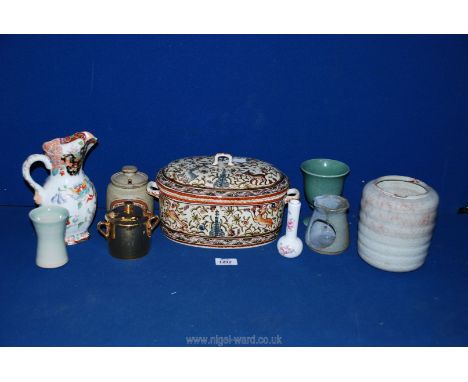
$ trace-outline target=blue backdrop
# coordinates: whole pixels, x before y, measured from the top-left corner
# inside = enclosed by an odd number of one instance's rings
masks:
[[[98,137],[99,144],[86,160],[85,171],[97,187],[100,208],[104,205],[105,189],[111,175],[125,164],[134,164],[152,176],[171,160],[184,156],[222,152],[259,158],[274,164],[290,177],[292,186],[303,188],[299,165],[303,160],[315,157],[329,157],[345,161],[352,168],[345,187],[345,195],[356,213],[364,182],[383,175],[398,174],[420,178],[434,187],[441,195],[441,211],[453,212],[468,201],[468,37],[463,36],[2,36],[0,40],[0,122],[3,137],[2,158],[4,175],[0,187],[0,204],[33,205],[32,192],[21,179],[21,164],[29,154],[42,152],[41,142],[87,129]],[[37,168],[32,176],[42,182],[47,172]]]
[[[468,345],[468,318],[467,215],[456,215],[458,207],[468,204],[468,37],[456,36],[4,36],[0,38],[0,125],[2,130],[0,202],[0,229],[2,240],[0,255],[0,345],[191,345],[186,336],[282,336],[284,345],[455,345]],[[42,142],[84,130],[92,131],[100,141],[85,161],[85,171],[97,187],[99,207],[105,207],[105,191],[111,175],[126,164],[134,164],[152,176],[170,161],[185,156],[223,152],[254,157],[273,163],[290,177],[292,186],[302,189],[301,161],[316,157],[330,157],[344,161],[352,168],[343,193],[350,201],[350,248],[340,256],[321,256],[307,249],[295,261],[278,256],[275,244],[253,249],[216,251],[178,245],[163,238],[159,229],[154,232],[151,252],[139,261],[120,261],[109,256],[105,240],[97,234],[95,222],[105,214],[99,210],[88,241],[68,248],[70,264],[51,272],[34,266],[36,239],[27,215],[33,204],[33,194],[22,179],[21,164],[29,154],[41,153]],[[363,184],[376,177],[393,174],[417,177],[432,185],[441,195],[440,213],[427,260],[419,271],[400,274],[384,272],[368,265],[357,256],[357,215]],[[238,267],[215,267],[214,257],[237,257]],[[32,176],[42,183],[47,172],[38,165]],[[304,238],[304,225],[299,225],[299,235]]]

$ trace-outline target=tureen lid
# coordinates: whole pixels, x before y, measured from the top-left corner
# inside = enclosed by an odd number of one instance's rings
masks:
[[[179,184],[198,188],[220,190],[253,190],[272,187],[285,179],[285,175],[280,171],[270,164],[257,159],[242,157],[234,157],[229,154],[219,153],[214,156],[198,156],[179,159],[172,162],[165,168],[162,171],[165,178],[171,181]]]
[[[118,172],[112,175],[111,182],[116,186],[120,188],[135,188],[140,187],[144,185],[148,182],[148,177],[144,172],[139,172],[137,167],[132,165],[123,166],[121,172]]]

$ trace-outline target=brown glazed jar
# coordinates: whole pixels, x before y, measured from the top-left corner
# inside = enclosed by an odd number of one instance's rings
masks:
[[[152,232],[159,222],[159,217],[148,212],[143,207],[132,201],[126,201],[121,205],[117,206],[105,215],[105,221],[100,221],[97,225],[98,231],[108,240],[109,251],[112,256],[121,259],[136,259],[144,256],[149,252],[151,240]]]

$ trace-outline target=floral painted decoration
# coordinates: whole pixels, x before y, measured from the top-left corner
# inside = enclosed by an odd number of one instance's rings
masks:
[[[280,171],[268,163],[254,159],[241,157],[233,157],[228,154],[219,154],[212,156],[184,158],[172,162],[158,173],[155,181],[147,191],[159,199],[162,230],[169,239],[189,245],[208,247],[241,248],[263,245],[275,240],[280,230],[285,203],[291,198],[299,198],[299,192],[294,189],[289,190],[288,178]],[[294,192],[291,197],[290,191]]]
[[[96,208],[96,192],[94,186],[82,170],[83,161],[88,151],[98,141],[90,132],[80,132],[64,138],[57,138],[44,143],[43,148],[45,155],[33,154],[23,163],[23,175],[35,191],[34,200],[40,205],[61,205],[69,210],[69,216],[66,226],[65,240],[69,245],[85,240],[89,237],[88,228],[93,219]],[[51,171],[50,175],[43,187],[33,181],[30,175],[30,165],[36,161],[42,161]]]

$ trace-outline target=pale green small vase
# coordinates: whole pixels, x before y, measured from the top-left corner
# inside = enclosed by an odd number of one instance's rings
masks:
[[[69,213],[67,209],[59,206],[41,206],[30,211],[29,216],[35,228],[38,242],[37,244],[36,265],[42,268],[56,268],[65,265],[68,261],[65,240],[65,231],[66,223]]]
[[[314,209],[314,198],[321,195],[336,195],[341,196],[343,191],[344,182],[350,170],[349,166],[346,164],[337,160],[329,159],[311,159],[301,163],[301,170],[303,175],[305,195],[310,208]],[[307,227],[310,217],[304,218],[304,223]]]

